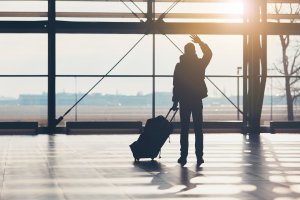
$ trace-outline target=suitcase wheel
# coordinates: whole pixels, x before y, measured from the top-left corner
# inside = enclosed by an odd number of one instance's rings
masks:
[[[134,162],[135,160],[135,162],[139,162],[139,158],[135,158]]]
[[[154,159],[155,158],[151,158],[152,162]]]

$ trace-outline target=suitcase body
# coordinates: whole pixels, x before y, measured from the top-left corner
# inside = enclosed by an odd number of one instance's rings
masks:
[[[134,157],[135,161],[137,161],[141,158],[151,158],[152,160],[157,157],[162,147],[169,136],[173,131],[173,126],[171,123],[177,111],[178,110],[175,111],[173,116],[169,122],[167,118],[171,110],[171,108],[166,117],[162,116],[160,116],[153,118],[147,120],[144,130],[139,137],[138,140],[131,144],[130,147]]]

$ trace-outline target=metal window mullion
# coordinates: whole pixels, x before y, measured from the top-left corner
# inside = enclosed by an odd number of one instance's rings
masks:
[[[152,103],[153,101],[152,112],[152,117],[155,117],[156,115],[156,78],[155,80],[156,72],[156,59],[155,55],[156,51],[155,52],[156,44],[155,32],[153,30],[153,62],[152,60],[153,64],[153,93],[152,91],[153,95],[153,99]],[[152,23],[154,23],[155,19],[155,0],[152,0],[152,10],[151,14],[152,12],[151,19],[152,19]]]
[[[248,133],[247,128],[249,124],[249,118],[246,116],[249,116],[249,112],[248,91],[248,67],[249,61],[248,57],[249,51],[248,52],[249,47],[248,42],[249,33],[247,32],[248,33],[244,33],[243,38],[243,109],[244,113],[243,118],[243,126],[244,128],[243,133]],[[247,10],[248,1],[246,0],[244,2],[244,12],[243,23],[244,25],[248,25],[248,18],[249,16]]]
[[[156,99],[155,92],[156,92],[155,89],[155,34],[153,30],[150,30],[153,32],[152,36],[152,115],[153,119],[155,116],[155,97]],[[153,0],[148,0],[147,3],[147,20],[148,28],[153,29],[153,24],[155,20],[154,15],[155,17],[155,8],[154,10],[155,5],[155,1]]]
[[[56,92],[56,83],[55,79],[56,73],[56,31],[55,23],[56,19],[56,9],[55,0],[48,0],[48,27],[47,25],[48,31],[48,133],[54,133],[55,131],[56,106],[56,96],[55,98]]]

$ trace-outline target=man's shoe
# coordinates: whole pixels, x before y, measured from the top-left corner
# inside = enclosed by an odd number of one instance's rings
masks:
[[[201,157],[201,159],[197,159],[197,167],[201,167],[199,166],[204,163],[204,161]]]
[[[187,163],[187,159],[182,157],[180,157],[177,162],[182,166],[183,166]]]

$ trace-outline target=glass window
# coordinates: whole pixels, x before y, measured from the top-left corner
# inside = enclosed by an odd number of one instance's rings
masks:
[[[78,34],[74,35],[68,34],[57,34],[57,74],[79,74],[100,75],[104,75],[131,49],[142,36],[143,35],[113,35],[109,34],[93,35],[84,35]],[[135,48],[122,60],[110,74],[126,75],[130,74],[137,75],[152,75],[152,36],[145,36]]]
[[[47,48],[47,34],[0,34],[0,41],[1,45],[0,50],[3,54],[0,58],[0,72],[2,76],[0,80],[1,87],[0,90],[0,101],[1,113],[2,113],[0,121],[38,121],[40,126],[47,126],[47,65],[48,61]],[[38,75],[33,77],[27,76],[28,75]],[[10,77],[5,77],[5,75],[10,75]],[[23,75],[27,77],[19,77]]]
[[[202,40],[209,45],[213,53],[212,59],[206,71],[206,75],[237,75],[237,67],[242,66],[243,64],[243,36],[217,36],[199,35]],[[165,75],[173,75],[174,70],[175,66],[179,61],[179,57],[182,53],[163,35],[158,35],[156,42],[156,74]],[[169,35],[168,37],[183,51],[185,44],[191,42],[189,35]],[[201,58],[203,56],[200,47],[196,46],[197,55]]]
[[[122,2],[123,1],[116,1],[112,2],[106,1],[86,1],[88,2],[80,1],[57,1],[56,5],[57,5],[57,20],[74,21],[113,21],[134,22],[138,22],[141,20],[145,21],[145,17],[139,9],[141,9],[145,14],[147,11],[147,2],[136,2],[134,3],[126,1]],[[132,12],[136,13],[139,17],[138,19]]]
[[[152,116],[152,78],[131,78],[106,78],[85,98],[78,104],[77,108],[75,108],[65,117],[65,121],[143,121],[144,122]],[[77,99],[81,98],[99,79],[95,78],[57,78],[57,92],[56,96],[57,106],[57,117],[61,115],[75,103]],[[61,124],[63,126],[64,120]]]
[[[287,65],[283,65],[283,55],[281,42],[279,36],[268,36],[268,77],[266,85],[264,100],[263,110],[261,119],[263,124],[269,124],[270,121],[284,121],[289,120],[289,115],[295,120],[300,120],[299,109],[299,105],[300,99],[295,97],[300,94],[299,89],[300,88],[299,71],[298,72],[300,62],[299,57],[295,59],[295,62],[293,62],[298,50],[300,52],[300,47],[298,41],[300,36],[290,36],[289,38],[290,42],[286,50],[285,58],[288,60]],[[292,109],[288,112],[288,100]],[[291,94],[291,99],[287,98]]]
[[[268,21],[271,22],[278,22],[280,21],[282,23],[291,23],[291,21],[294,23],[298,23],[300,22],[299,17],[296,16],[299,14],[299,8],[300,4],[295,2],[296,3],[292,3],[281,1],[284,3],[268,3],[267,5]]]
[[[47,126],[47,78],[41,77],[15,78],[17,77],[6,77],[0,79],[0,85],[3,87],[0,87],[0,110],[1,114],[0,117],[0,121],[35,121],[39,122],[39,126]]]
[[[243,20],[243,1],[238,0],[234,1],[220,2],[213,1],[212,3],[202,2],[180,2],[173,7],[169,13],[165,16],[164,21],[169,22],[228,22],[234,22],[241,23]],[[173,2],[156,2],[156,13],[164,13],[173,5]]]
[[[48,60],[47,49],[47,34],[0,34],[0,49],[2,53],[2,56],[0,56],[0,74],[21,75],[46,75],[48,70],[47,69]]]
[[[46,1],[0,1],[0,9],[1,15],[0,20],[3,21],[30,21],[43,20],[47,20],[48,2]]]

